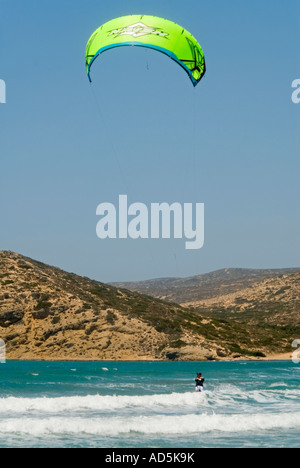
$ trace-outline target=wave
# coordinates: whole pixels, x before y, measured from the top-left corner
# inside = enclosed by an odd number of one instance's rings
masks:
[[[33,411],[58,414],[68,411],[74,412],[88,410],[116,410],[139,407],[144,408],[162,407],[166,408],[171,407],[192,407],[196,408],[200,402],[205,400],[204,394],[181,393],[135,396],[119,396],[115,395],[109,396],[96,395],[63,397],[51,398],[46,397],[42,398],[21,398],[9,397],[0,399],[0,414],[7,413],[27,413]]]
[[[292,402],[299,401],[300,390],[292,389],[285,389],[262,391],[255,390],[248,392],[242,391],[236,387],[226,387],[200,393],[191,392],[183,393],[162,394],[146,395],[96,395],[78,396],[31,398],[20,398],[12,397],[0,398],[0,415],[26,414],[34,412],[52,414],[58,414],[67,412],[75,413],[85,411],[103,411],[124,410],[134,408],[140,408],[143,410],[164,409],[182,409],[186,412],[191,410],[196,411],[202,410],[208,407],[215,409],[229,407],[235,408],[242,403],[246,405],[253,403],[262,405],[267,404],[276,403],[289,405]]]
[[[267,414],[241,415],[210,415],[206,414],[198,415],[192,414],[181,416],[143,416],[127,418],[114,417],[100,418],[76,418],[56,417],[39,419],[35,418],[15,418],[0,421],[0,434],[37,436],[49,435],[92,435],[117,436],[135,433],[150,435],[158,434],[163,435],[200,434],[213,432],[224,433],[257,432],[271,430],[283,430],[300,428],[300,413],[285,413],[276,415]]]

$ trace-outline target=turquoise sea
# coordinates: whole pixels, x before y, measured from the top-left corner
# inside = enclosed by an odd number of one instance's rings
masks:
[[[8,362],[0,365],[0,447],[50,447],[150,448],[271,447],[297,448],[300,444],[300,366],[290,362],[207,362],[203,363],[187,362],[54,362]],[[194,379],[197,372],[202,372],[206,380],[205,393],[194,393]]]

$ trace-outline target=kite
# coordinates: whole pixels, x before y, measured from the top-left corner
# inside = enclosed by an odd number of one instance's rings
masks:
[[[104,24],[95,31],[89,40],[86,49],[86,68],[89,79],[91,83],[91,67],[95,60],[104,52],[117,47],[128,46],[136,46],[150,48],[165,54],[173,60],[185,70],[195,87],[205,75],[206,70],[206,66],[204,54],[200,45],[194,37],[186,30],[177,24],[168,20],[153,16],[145,15],[130,15],[114,19]]]

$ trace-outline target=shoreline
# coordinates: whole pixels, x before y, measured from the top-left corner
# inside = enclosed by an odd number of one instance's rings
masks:
[[[241,357],[234,359],[202,360],[178,360],[170,361],[172,360],[150,359],[126,359],[122,360],[106,359],[83,359],[71,358],[51,359],[33,358],[19,359],[7,358],[5,363],[14,362],[40,362],[59,363],[63,362],[67,363],[78,362],[83,363],[87,362],[94,363],[100,362],[125,363],[156,363],[185,362],[202,362],[200,363],[213,362],[215,363],[228,362],[232,363],[237,362],[292,362],[292,353],[284,353],[286,354],[271,355],[264,358],[243,358]]]

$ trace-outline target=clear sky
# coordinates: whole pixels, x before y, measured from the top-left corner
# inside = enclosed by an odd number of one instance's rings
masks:
[[[61,268],[105,282],[149,279],[156,277],[190,276],[228,267],[271,268],[300,266],[300,180],[299,143],[300,105],[291,103],[292,81],[300,77],[300,0],[199,0],[192,2],[172,0],[0,0],[0,78],[6,81],[8,103],[0,105],[0,249],[14,251]],[[150,14],[167,18],[185,27],[197,38],[204,50],[207,63],[207,75],[195,89],[182,69],[162,54],[141,48],[123,48],[107,52],[95,62],[92,72],[93,84],[89,84],[85,70],[84,57],[87,40],[95,29],[110,19],[127,14]],[[117,203],[119,194],[127,194],[130,203],[175,202],[205,203],[205,246],[199,251],[185,251],[184,240],[101,240],[96,237],[96,206],[103,202]]]

